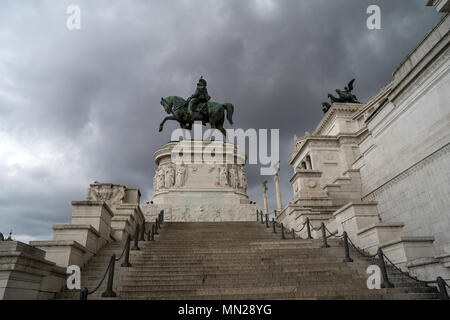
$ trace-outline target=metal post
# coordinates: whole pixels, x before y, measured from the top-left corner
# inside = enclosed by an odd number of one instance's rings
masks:
[[[155,228],[155,224],[152,224],[151,233],[151,241],[154,241]]]
[[[151,228],[150,228],[147,234],[147,241],[151,241],[151,235],[152,231]]]
[[[307,230],[307,237],[308,239],[312,239],[310,226],[310,222],[309,217],[306,218]]]
[[[269,228],[269,217],[267,213],[265,216],[266,218],[266,222],[265,220],[266,224],[266,228]]]
[[[446,284],[443,278],[439,276],[438,276],[436,281],[439,289],[439,298],[442,300],[449,300],[449,298],[446,287]]]
[[[256,210],[256,221],[259,222],[259,210]]]
[[[80,292],[80,300],[87,300],[88,294],[88,289],[85,287],[81,289]]]
[[[129,255],[131,239],[131,237],[128,233],[125,247],[126,245],[124,256],[124,261],[121,265],[121,267],[129,267],[133,266],[129,263]]]
[[[344,262],[353,262],[353,259],[351,259],[349,249],[348,240],[348,236],[346,232],[344,230],[343,237],[344,241],[345,257],[343,261]]]
[[[141,229],[140,237],[140,241],[145,241],[145,217],[142,222]]]
[[[379,266],[381,270],[383,278],[383,283],[381,284],[381,288],[394,288],[394,285],[390,282],[389,281],[386,267],[384,259],[384,255],[382,249],[379,248],[377,252],[377,253],[379,260]]]
[[[105,292],[102,293],[102,297],[116,297],[116,293],[113,290],[114,271],[116,255],[114,253],[111,257],[109,265],[109,271],[108,275],[107,284]]]
[[[327,243],[327,239],[326,234],[325,225],[323,221],[321,224],[322,233],[322,237],[323,243],[321,247],[322,248],[327,248],[330,246]]]
[[[158,232],[158,219],[156,219],[155,222],[155,230],[154,234],[156,235],[160,234]]]
[[[133,248],[130,249],[132,250],[140,250],[139,246],[138,248],[139,234],[139,224],[136,224],[136,228],[134,236],[134,244]]]
[[[264,224],[263,212],[261,210],[260,212],[261,224]]]
[[[281,222],[281,238],[284,239],[285,239],[284,226]]]
[[[295,231],[292,227],[291,231],[292,235],[292,239],[295,240]]]
[[[273,233],[276,233],[275,219],[273,217],[272,220]]]

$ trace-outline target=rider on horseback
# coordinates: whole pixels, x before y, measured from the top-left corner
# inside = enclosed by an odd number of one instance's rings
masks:
[[[187,101],[188,105],[188,112],[191,116],[192,119],[196,119],[203,118],[203,122],[207,122],[207,115],[208,117],[207,107],[208,101],[212,98],[208,94],[206,86],[207,86],[207,82],[201,77],[198,82],[196,90],[194,94],[189,97]]]

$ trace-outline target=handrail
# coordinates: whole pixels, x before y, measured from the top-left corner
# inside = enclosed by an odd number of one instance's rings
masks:
[[[108,273],[107,289],[102,293],[102,297],[116,297],[116,294],[113,290],[113,286],[115,263],[120,260],[124,257],[124,261],[121,265],[121,267],[129,267],[133,266],[129,262],[129,255],[131,240],[131,235],[128,233],[125,245],[118,259],[115,254],[111,255],[108,265],[102,278],[98,284],[93,290],[89,291],[87,287],[83,287],[80,291],[80,300],[87,300],[88,295],[95,293],[99,289],[103,283],[105,279]],[[164,210],[161,210],[152,227],[147,233],[145,230],[145,219],[143,219],[142,223],[142,232],[140,232],[139,223],[136,223],[136,227],[134,237],[134,247],[130,250],[140,250],[138,246],[139,237],[143,241],[145,241],[145,234],[148,234],[147,241],[151,241],[154,240],[154,234],[158,234],[157,231],[158,225],[163,225],[164,215]]]
[[[372,255],[368,254],[362,249],[356,246],[346,232],[344,231],[342,235],[337,235],[339,232],[332,233],[325,225],[322,221],[320,228],[314,228],[311,223],[308,216],[299,230],[291,229],[292,235],[292,239],[295,239],[295,233],[300,233],[307,226],[307,239],[312,239],[310,232],[322,230],[322,242],[323,240],[322,248],[328,248],[329,246],[326,239],[333,237],[340,239],[344,242],[345,257],[343,262],[353,262],[350,256],[349,243],[354,248],[357,253],[366,258],[374,259],[378,257],[378,263],[382,273],[383,279],[382,288],[394,288],[394,284],[389,281],[386,267],[385,260],[398,272],[409,277],[411,279],[426,284],[437,284],[440,299],[446,300],[450,299],[446,289],[450,287],[446,280],[439,276],[434,280],[421,280],[416,277],[410,275],[409,273],[402,270],[385,255],[381,248],[379,248],[376,254]],[[279,223],[272,219],[273,229],[273,233],[276,233],[276,226],[281,227],[282,233],[282,239],[285,239],[284,234],[284,227],[283,223]],[[329,234],[327,237],[327,231]]]

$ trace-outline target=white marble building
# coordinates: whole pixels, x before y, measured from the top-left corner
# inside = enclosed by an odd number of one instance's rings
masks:
[[[314,224],[325,222],[328,227],[341,232],[345,230],[360,247],[375,252],[379,246],[396,262],[421,278],[435,279],[438,274],[450,279],[450,76],[449,72],[450,58],[449,38],[450,18],[447,13],[395,70],[392,81],[365,104],[334,104],[311,134],[306,133],[304,137],[295,139],[290,161],[295,171],[291,180],[295,196],[278,216],[278,220],[290,227],[298,228],[308,216]],[[447,2],[429,1],[428,5],[435,5],[438,11],[448,9]]]

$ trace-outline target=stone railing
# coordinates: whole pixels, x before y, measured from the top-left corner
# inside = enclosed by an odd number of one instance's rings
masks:
[[[11,240],[9,241],[0,241],[0,300],[28,300],[49,299],[53,298],[56,293],[60,291],[65,282],[66,276],[66,269],[58,266],[53,262],[46,260],[44,251],[26,244],[18,241]]]
[[[52,240],[46,241],[31,241],[30,245],[45,251],[45,259],[55,262],[58,266],[65,267],[72,265],[83,266],[108,243],[116,241],[124,241],[128,235],[133,233],[134,225],[143,223],[144,216],[139,205],[140,193],[138,189],[128,189],[122,185],[104,184],[96,182],[88,190],[88,200],[82,201],[72,201],[72,217],[71,224],[53,226],[54,235]]]

